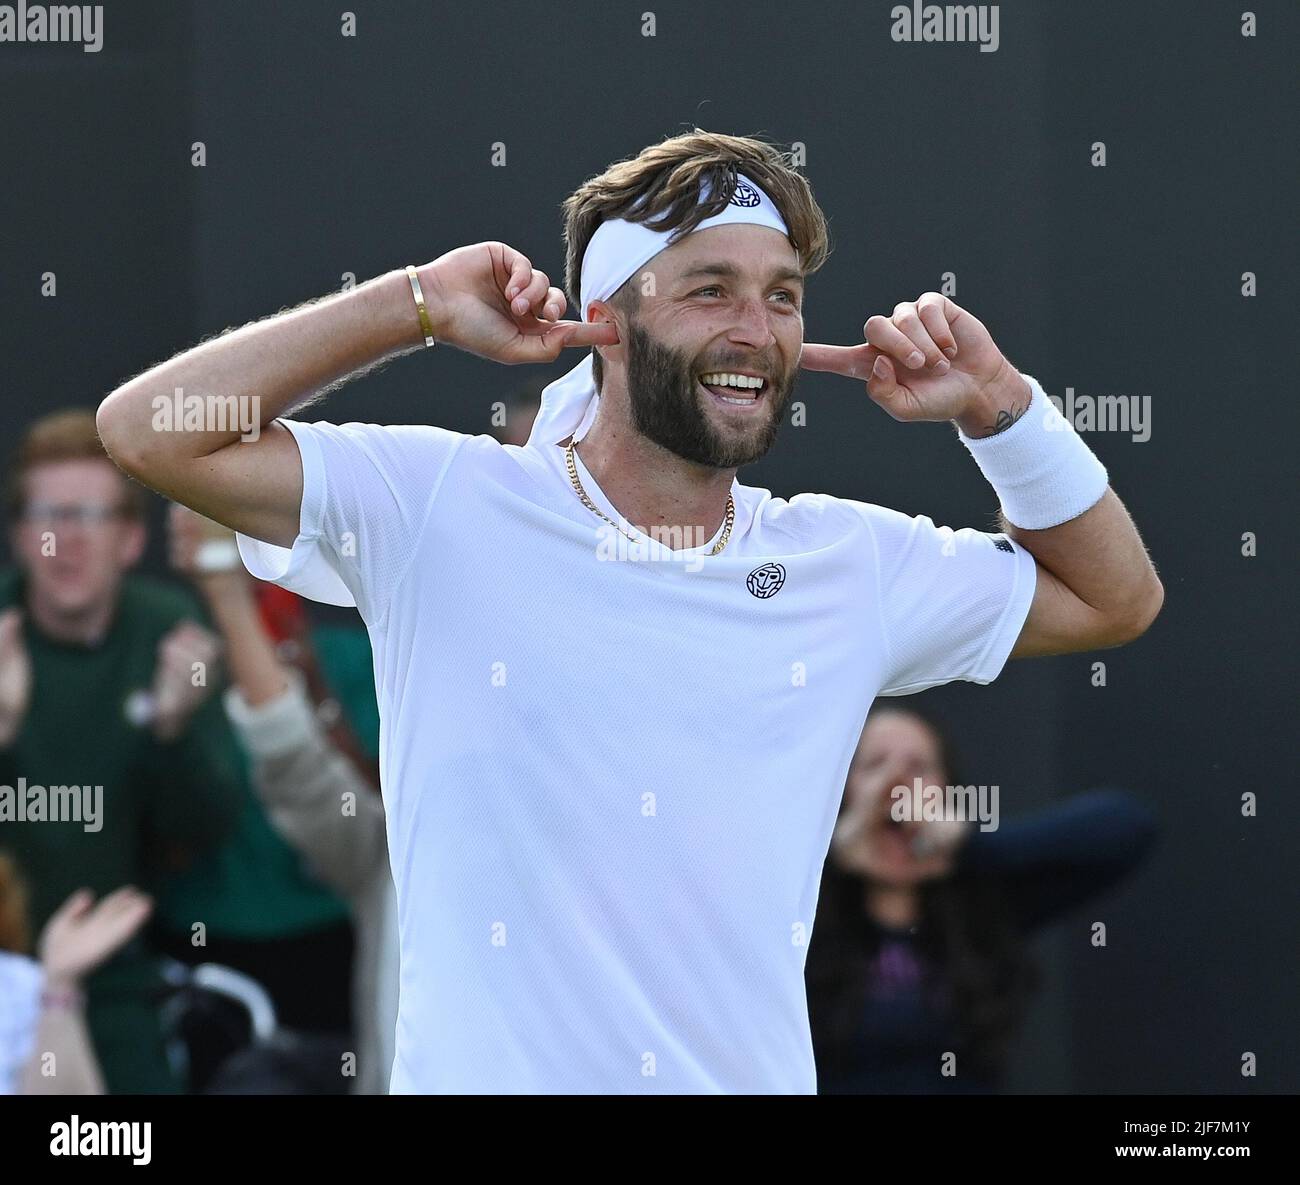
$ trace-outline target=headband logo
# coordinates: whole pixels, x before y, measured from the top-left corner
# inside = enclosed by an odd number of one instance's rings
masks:
[[[743,208],[758,208],[761,203],[761,195],[756,189],[742,180],[738,180],[729,204]]]

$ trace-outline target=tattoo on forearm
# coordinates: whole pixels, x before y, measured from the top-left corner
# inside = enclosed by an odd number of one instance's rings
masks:
[[[999,410],[994,424],[984,429],[981,435],[987,437],[1000,433],[1010,427],[1022,416],[1029,406],[1029,401],[1026,401],[1023,406],[1018,407],[1013,404],[1012,408]]]

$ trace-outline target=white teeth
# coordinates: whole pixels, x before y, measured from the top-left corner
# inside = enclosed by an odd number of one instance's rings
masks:
[[[764,386],[764,380],[756,377],[720,372],[712,372],[701,376],[700,381],[706,385],[725,386],[756,390]]]

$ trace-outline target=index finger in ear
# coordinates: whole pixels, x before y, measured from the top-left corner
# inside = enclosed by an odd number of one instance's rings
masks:
[[[561,340],[563,348],[602,345],[617,345],[620,341],[616,324],[612,322],[582,322],[560,321],[550,328],[564,330]]]
[[[864,381],[871,377],[871,369],[880,350],[873,345],[867,344],[849,347],[814,343],[805,343],[800,354],[799,367],[808,370],[829,372]]]
[[[560,321],[552,323],[539,322],[520,329],[521,338],[509,361],[511,364],[553,361],[564,348],[619,344],[618,332],[615,324],[606,322],[592,323],[568,321]]]

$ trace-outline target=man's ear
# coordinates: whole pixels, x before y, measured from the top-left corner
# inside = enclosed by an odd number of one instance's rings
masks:
[[[593,323],[603,321],[616,320],[612,307],[604,300],[593,300],[588,302],[586,311],[590,314],[590,319]]]
[[[591,323],[611,323],[615,325],[618,333],[619,341],[612,345],[599,345],[595,347],[604,356],[610,351],[621,349],[626,340],[627,328],[626,321],[622,314],[609,303],[599,300],[590,301],[588,307]]]

